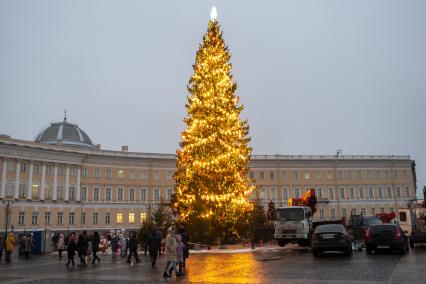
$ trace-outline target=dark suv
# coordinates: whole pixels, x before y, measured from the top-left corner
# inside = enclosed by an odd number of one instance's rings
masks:
[[[368,228],[366,233],[365,240],[366,251],[368,255],[378,250],[384,249],[394,251],[399,251],[402,255],[409,251],[409,239],[403,231],[398,225],[394,224],[382,224],[380,225],[373,225]]]

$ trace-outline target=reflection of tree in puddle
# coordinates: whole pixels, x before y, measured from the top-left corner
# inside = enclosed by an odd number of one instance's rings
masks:
[[[244,253],[242,254],[217,254],[199,255],[190,257],[187,262],[188,272],[185,277],[188,281],[193,282],[229,283],[262,283],[262,276],[253,272],[261,270],[261,263],[256,259],[252,253]]]

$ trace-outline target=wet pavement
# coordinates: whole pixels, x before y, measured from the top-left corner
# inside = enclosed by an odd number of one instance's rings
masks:
[[[193,254],[188,258],[186,276],[163,279],[162,274],[165,256],[160,256],[156,268],[151,268],[148,257],[141,255],[142,263],[131,266],[127,264],[125,258],[119,258],[113,262],[110,256],[103,256],[100,264],[77,265],[74,269],[69,269],[64,265],[66,257],[59,261],[57,255],[40,256],[28,261],[15,259],[12,263],[8,264],[3,261],[0,262],[0,283],[150,283],[286,283],[376,283],[426,283],[426,248],[417,248],[404,256],[392,253],[385,253],[370,255],[366,255],[365,251],[355,253],[350,257],[334,253],[315,258],[309,250],[302,250],[295,248],[281,248],[277,247],[246,253],[208,254]]]

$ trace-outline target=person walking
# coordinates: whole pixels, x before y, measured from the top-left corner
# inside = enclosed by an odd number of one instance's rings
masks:
[[[183,245],[184,245],[183,252],[183,265],[182,263],[183,270],[185,270],[186,264],[186,260],[189,256],[189,243],[190,239],[188,234],[183,226],[181,226],[178,231],[178,234],[181,236]]]
[[[95,264],[95,261],[98,260],[98,264],[101,260],[97,255],[98,250],[99,252],[100,237],[98,232],[96,230],[93,234],[92,239],[92,251],[93,259],[92,264]]]
[[[110,242],[112,254],[112,259],[116,259],[116,257],[118,246],[118,238],[116,234],[114,234],[111,239],[111,242]]]
[[[154,229],[151,233],[148,239],[147,245],[149,253],[150,259],[151,259],[152,267],[155,267],[157,255],[158,255],[160,245],[159,245],[161,242],[160,237],[157,232],[158,231]]]
[[[78,249],[76,241],[75,233],[72,233],[69,238],[68,244],[67,247],[67,251],[68,261],[66,264],[68,267],[71,261],[73,268],[75,265],[74,258],[76,250],[77,252],[78,250]]]
[[[24,246],[24,251],[25,259],[29,259],[31,255],[29,254],[31,254],[32,246],[32,239],[30,235],[28,235],[27,237],[26,235]]]
[[[11,262],[11,255],[14,249],[15,245],[15,240],[14,236],[12,232],[10,232],[7,237],[5,244],[6,248],[6,262]]]
[[[78,250],[78,255],[80,259],[80,264],[85,264],[86,262],[85,258],[86,258],[88,246],[87,239],[87,233],[86,231],[82,231],[84,232],[78,236],[77,244]]]
[[[130,238],[128,242],[129,252],[127,260],[127,263],[131,263],[131,259],[132,255],[133,255],[137,263],[139,263],[141,262],[139,258],[137,250],[138,248],[138,242],[136,234],[136,232],[132,232]]]
[[[179,267],[178,272],[179,270],[178,274],[179,276],[183,276],[184,275],[183,268],[184,250],[184,244],[183,244],[181,235],[176,235],[176,254],[178,266]]]
[[[176,258],[177,260],[176,253],[176,241],[175,232],[173,227],[170,227],[167,232],[168,232],[165,243],[166,249],[166,255],[167,259],[164,270],[163,277],[170,277],[172,276],[172,272],[175,271],[177,277],[178,276],[179,276],[176,270]],[[170,269],[168,268],[171,263],[172,267]]]
[[[19,237],[19,242],[18,257],[20,258],[24,257],[25,245],[25,241],[26,237],[25,235],[20,238]]]
[[[157,233],[158,237],[159,235],[159,255],[163,254],[162,253],[161,249],[162,251],[162,248],[163,236],[160,228],[159,230],[158,228]]]
[[[65,247],[65,239],[63,234],[61,233],[58,240],[57,246],[59,254],[59,259],[62,259],[62,253]]]

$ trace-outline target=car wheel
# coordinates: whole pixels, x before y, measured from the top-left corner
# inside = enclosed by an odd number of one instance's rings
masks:
[[[372,248],[370,246],[366,246],[366,253],[368,254],[372,254]]]
[[[280,247],[284,247],[286,244],[286,242],[284,240],[280,239],[279,241],[278,239],[278,244]]]

